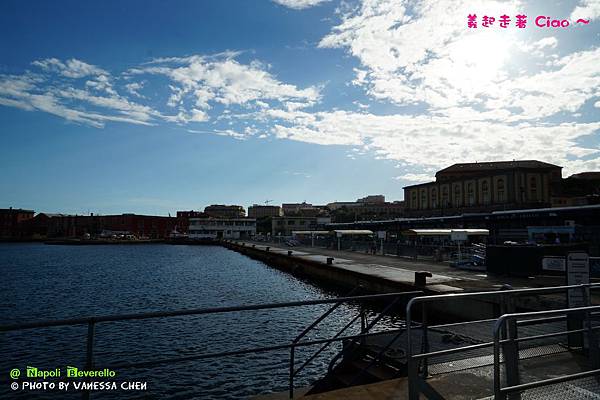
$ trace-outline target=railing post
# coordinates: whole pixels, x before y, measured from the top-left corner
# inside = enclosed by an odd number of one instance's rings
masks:
[[[412,357],[413,354],[412,349],[411,309],[412,305],[412,301],[409,301],[407,305],[406,316],[406,321],[407,347],[406,351],[407,363],[407,372],[409,380],[409,400],[419,400],[418,367],[415,361]]]
[[[504,330],[504,318],[500,317],[496,322],[494,329],[493,335],[494,345],[493,352],[494,354],[493,359],[493,363],[494,371],[493,369],[494,383],[494,400],[504,400],[505,398],[501,391],[502,383],[501,384],[500,361],[500,340],[501,330]]]
[[[86,370],[91,370],[93,367],[93,358],[94,342],[95,326],[95,322],[92,318],[88,323],[88,328],[86,348]],[[89,400],[91,396],[91,392],[88,390],[84,390],[82,393],[82,400]]]
[[[422,305],[422,323],[423,345],[423,353],[429,353],[430,350],[429,345],[428,337],[427,318],[426,301]],[[425,379],[428,375],[428,357],[423,358],[423,363],[422,374]]]
[[[294,395],[294,375],[295,353],[295,342],[292,342],[292,345],[290,349],[290,355],[289,376],[289,399],[293,399]]]
[[[514,386],[520,384],[519,361],[519,346],[516,340],[518,336],[517,326],[517,322],[515,318],[509,318],[506,322],[508,341],[504,344],[503,349],[505,368],[505,373],[508,386]],[[515,309],[514,298],[510,297],[507,300],[507,313],[514,313]],[[509,399],[520,399],[522,395],[519,392],[509,395]]]

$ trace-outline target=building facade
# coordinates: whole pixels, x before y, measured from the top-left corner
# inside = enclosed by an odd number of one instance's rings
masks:
[[[236,205],[211,205],[204,208],[204,213],[210,217],[219,218],[244,218],[246,215],[246,211],[242,206]]]
[[[32,219],[34,216],[34,210],[17,209],[9,208],[7,209],[0,209],[0,239],[15,239],[20,238],[21,234],[20,226],[25,221]]]
[[[204,212],[191,210],[189,211],[177,211],[176,218],[176,226],[177,232],[184,234],[188,233],[189,223],[190,218],[202,218],[208,216]]]
[[[455,164],[436,173],[436,181],[404,187],[406,216],[438,216],[469,212],[486,212],[500,210],[550,207],[552,195],[560,190],[562,167],[534,160],[526,161],[510,161],[475,163]]]
[[[88,216],[67,215],[69,216],[53,216],[49,218],[47,237],[81,237],[88,234],[94,237],[98,236],[107,231],[120,232],[125,232],[139,238],[161,239],[169,237],[175,226],[177,219],[173,217],[141,215],[133,214],[109,215],[96,215],[92,214]]]
[[[256,233],[256,220],[253,218],[212,218],[191,218],[190,221],[188,239],[237,239],[252,238]]]
[[[283,216],[281,217],[273,217],[271,223],[271,232],[272,236],[291,236],[293,231],[305,231],[322,229],[331,222],[331,217],[313,217],[291,216]]]
[[[282,209],[280,206],[270,205],[260,205],[254,204],[248,208],[248,217],[257,219],[261,218],[270,217],[276,217],[284,215]]]

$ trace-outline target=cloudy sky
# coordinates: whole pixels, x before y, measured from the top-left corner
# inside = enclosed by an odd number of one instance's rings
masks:
[[[44,211],[80,213],[136,212],[166,214],[181,209],[197,209],[212,203],[312,202],[349,201],[368,194],[385,194],[389,200],[403,199],[402,186],[430,180],[436,170],[456,162],[523,159],[536,159],[564,166],[563,175],[600,168],[600,0],[560,1],[245,0],[235,1],[105,1],[101,2],[8,0],[0,3],[0,207],[21,207]],[[516,26],[517,15],[526,17],[525,27]],[[551,27],[553,19],[566,22],[567,27]],[[511,20],[505,28],[499,26],[503,14]],[[468,27],[468,15],[474,16],[476,27]],[[495,21],[483,27],[484,16]]]

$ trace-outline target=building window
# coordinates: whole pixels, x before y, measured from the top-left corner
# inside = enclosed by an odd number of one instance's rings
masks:
[[[504,202],[505,200],[505,186],[504,179],[498,179],[497,184],[497,196],[498,202]]]
[[[484,204],[488,204],[490,202],[489,191],[489,185],[487,181],[483,181],[482,184],[482,199]]]
[[[417,209],[418,207],[418,195],[416,191],[413,191],[412,194],[412,207],[413,209]]]
[[[432,188],[431,191],[431,208],[437,208],[437,190],[434,188]]]
[[[427,194],[426,190],[423,190],[421,193],[421,207],[422,209],[426,209],[427,207]]]
[[[475,205],[475,193],[473,183],[468,183],[467,186],[467,193],[468,205],[471,206]]]
[[[531,177],[530,180],[531,198],[532,200],[537,201],[538,197],[537,188],[537,181],[536,177]]]
[[[449,204],[449,194],[448,187],[443,187],[442,189],[442,193],[441,206],[443,207],[447,207]]]
[[[456,207],[462,206],[461,205],[461,189],[459,185],[455,185],[454,188],[454,202]]]

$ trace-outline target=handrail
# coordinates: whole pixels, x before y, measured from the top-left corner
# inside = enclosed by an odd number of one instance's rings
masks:
[[[507,321],[514,320],[525,317],[548,317],[582,313],[590,313],[594,311],[600,311],[600,305],[590,306],[569,308],[543,311],[537,311],[505,314],[498,318],[493,328],[494,342],[494,393],[496,399],[500,399],[505,398],[507,393],[517,392],[534,388],[581,378],[594,375],[600,375],[600,369],[582,372],[523,384],[501,387],[500,368],[500,329],[504,326]],[[590,327],[587,329],[569,330],[559,333],[565,334],[582,331],[592,332],[600,327],[594,328]],[[518,338],[521,340],[531,338]]]
[[[493,298],[520,295],[547,294],[564,292],[574,289],[596,289],[600,288],[600,283],[585,284],[558,286],[551,287],[535,288],[515,289],[481,292],[456,293],[437,295],[413,297],[408,303],[406,309],[407,339],[407,350],[406,355],[408,367],[409,383],[409,399],[414,400],[418,398],[420,389],[417,380],[419,380],[419,366],[414,364],[418,360],[422,360],[426,363],[428,358],[444,354],[450,354],[482,347],[490,347],[494,342],[490,342],[460,347],[453,349],[422,353],[417,355],[413,355],[411,328],[422,325],[412,321],[412,309],[415,304],[432,302],[442,300],[449,300],[474,297]],[[528,320],[522,322],[534,324],[539,321]],[[467,323],[490,321],[492,320],[488,320],[471,321]],[[428,328],[425,325],[420,327],[425,331]],[[439,326],[451,326],[454,324],[447,324]]]
[[[140,320],[181,316],[201,315],[283,308],[308,306],[324,304],[335,304],[331,311],[335,310],[341,303],[371,300],[395,299],[390,304],[395,304],[401,296],[422,294],[422,291],[412,291],[353,296],[347,296],[331,299],[325,299],[259,304],[252,305],[178,310],[162,312],[155,312],[94,316],[77,318],[29,322],[0,325],[0,332],[5,332],[52,327],[84,325],[88,325],[86,347],[86,369],[93,369],[95,325],[104,322]],[[308,331],[300,335],[295,342],[269,346],[192,355],[159,359],[130,363],[119,363],[108,366],[114,369],[151,367],[157,365],[169,363],[231,356],[286,349],[291,349],[302,346],[325,345],[324,347],[333,342],[363,338],[394,332],[394,330],[382,332],[366,333],[362,332],[358,335],[340,336],[345,329],[331,338],[307,341],[299,341]],[[90,391],[82,391],[82,399],[90,399]],[[381,318],[376,318],[371,326],[375,324]],[[318,323],[332,312],[328,312]],[[388,310],[390,305],[383,309]],[[313,323],[311,327],[317,325]]]
[[[290,349],[289,382],[289,398],[293,400],[294,390],[294,377],[302,370],[319,354],[333,342],[327,342],[295,371],[295,346],[298,342],[298,340],[304,336],[315,326],[331,313],[339,305],[337,304],[322,315],[299,335],[294,340]],[[419,294],[423,294],[423,291],[413,291],[411,292],[404,292],[396,293],[392,301],[380,312],[378,316],[371,321],[368,325],[361,329],[361,334],[365,334],[381,320],[388,310],[390,310],[399,300],[402,296]],[[362,317],[362,311],[332,337],[336,338],[349,328],[359,317]]]

